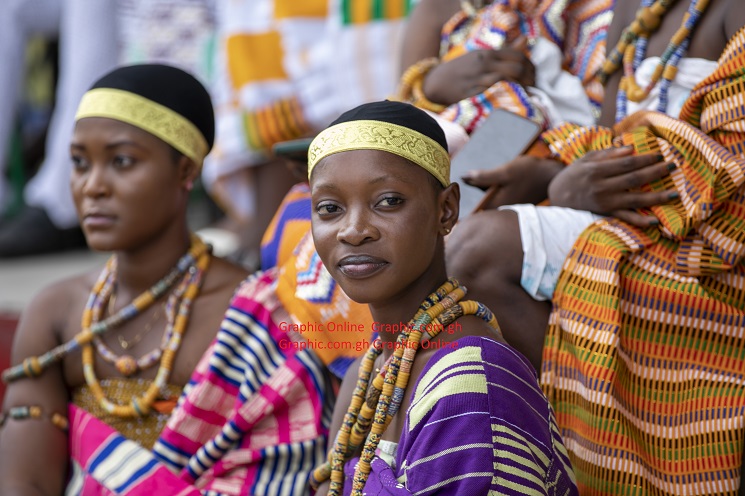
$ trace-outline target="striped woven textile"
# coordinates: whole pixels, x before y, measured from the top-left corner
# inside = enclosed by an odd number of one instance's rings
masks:
[[[310,350],[291,347],[293,337],[279,326],[289,318],[277,300],[273,285],[277,274],[270,271],[252,276],[239,287],[226,314],[215,342],[197,367],[167,425],[153,449],[156,457],[162,464],[207,495],[272,494],[300,495],[308,493],[307,480],[311,470],[325,459],[326,439],[334,395],[329,378],[320,360]]]
[[[603,86],[595,77],[596,72],[602,65],[605,59],[607,32],[612,20],[614,0],[541,0],[533,16],[537,31],[543,36],[558,45],[565,54],[564,64],[568,71],[581,78],[598,118],[603,98]]]
[[[232,0],[217,3],[215,23],[217,27],[215,71],[212,93],[215,104],[217,140],[205,163],[204,178],[208,184],[239,169],[264,163],[271,158],[271,147],[276,143],[311,135],[326,126],[344,111],[366,102],[383,99],[394,91],[398,74],[396,55],[412,0]]]
[[[261,262],[262,270],[267,270],[273,267],[282,265],[292,254],[299,241],[310,229],[311,208],[310,195],[310,189],[308,183],[299,183],[292,187],[283,199],[269,225],[264,233],[261,243]]]
[[[318,255],[310,231],[301,239],[292,255],[280,268],[276,288],[277,296],[289,315],[292,322],[298,325],[306,325],[307,329],[301,329],[299,333],[308,343],[323,362],[336,377],[343,378],[349,366],[366,351],[373,336],[373,321],[368,305],[352,301],[331,276]],[[355,324],[355,330],[346,329],[344,324]],[[316,328],[311,324],[321,324]]]
[[[390,467],[379,457],[374,458],[370,476],[365,487],[365,494],[383,494],[392,496],[441,494],[464,495],[577,495],[570,464],[556,425],[552,409],[538,386],[536,374],[525,358],[506,345],[481,337],[466,337],[458,340],[456,348],[448,347],[438,350],[428,362],[416,384],[397,450],[395,468]],[[345,468],[345,495],[350,493],[356,459],[351,459]]]
[[[742,256],[745,252],[745,159],[741,151],[745,140],[745,31],[741,30],[731,41],[718,62],[719,68],[695,88],[678,120],[656,112],[637,113],[618,124],[614,134],[609,129],[564,127],[547,135],[551,149],[567,163],[591,150],[631,143],[639,153],[659,152],[678,166],[669,177],[651,184],[649,189],[677,189],[681,199],[651,210],[661,221],[659,228],[637,229],[617,220],[602,220],[589,227],[575,243],[558,282],[544,350],[541,383],[554,409],[583,494],[594,495],[736,495],[740,486],[745,420],[745,273]]]
[[[69,496],[148,495],[166,494],[176,496],[198,496],[202,494],[198,489],[178,477],[157,460],[152,453],[137,443],[126,438],[91,414],[71,403],[69,407],[71,474],[65,494]]]

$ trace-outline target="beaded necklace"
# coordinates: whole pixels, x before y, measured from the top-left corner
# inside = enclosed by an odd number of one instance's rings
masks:
[[[667,112],[669,88],[677,73],[677,66],[687,51],[693,31],[709,4],[709,0],[692,0],[680,26],[669,42],[658,63],[647,86],[641,89],[636,81],[635,72],[645,57],[649,37],[660,25],[662,17],[677,0],[643,0],[641,9],[637,12],[635,20],[623,31],[618,43],[608,56],[597,76],[604,85],[610,76],[622,67],[624,72],[616,97],[616,123],[627,115],[627,101],[640,102],[647,98],[654,87],[659,84],[659,101],[656,111]]]
[[[172,292],[165,306],[166,322],[166,328],[159,347],[136,359],[129,354],[119,355],[115,354],[104,342],[101,336],[95,336],[93,341],[99,355],[106,361],[114,365],[121,374],[128,377],[140,371],[148,369],[158,363],[173,334],[173,328],[176,316],[176,309],[187,287],[188,278],[183,278],[176,289]],[[113,289],[116,284],[116,266],[115,259],[112,259],[112,266],[99,295],[98,301],[93,307],[93,322],[99,322],[103,307],[110,305]],[[104,303],[108,300],[108,304]]]
[[[58,362],[71,353],[79,349],[87,349],[92,353],[91,343],[95,337],[123,324],[151,305],[173,287],[179,278],[189,271],[192,278],[197,271],[191,269],[197,263],[206,269],[209,259],[209,248],[196,236],[192,234],[190,251],[180,258],[175,267],[162,279],[115,314],[102,321],[92,322],[92,311],[97,295],[106,279],[106,267],[93,289],[83,314],[83,330],[72,339],[37,357],[26,358],[22,363],[3,371],[2,380],[7,383],[26,377],[37,377],[48,367]],[[86,380],[95,379],[91,366],[90,373],[86,372]],[[189,318],[188,315],[179,315],[176,324]],[[191,290],[195,297],[198,286]],[[172,344],[178,345],[178,341]],[[181,325],[186,326],[184,321]]]
[[[155,379],[141,397],[133,397],[129,405],[119,405],[114,403],[107,398],[95,374],[93,346],[89,342],[82,347],[82,358],[84,375],[88,386],[102,408],[110,414],[124,418],[133,418],[148,415],[162,388],[166,386],[171,373],[176,352],[180,346],[190,312],[191,305],[200,288],[202,277],[208,266],[210,257],[206,247],[196,259],[196,263],[190,266],[180,286],[183,290],[174,292],[174,296],[181,291],[181,298],[178,304],[178,312],[167,343],[160,359],[160,365]],[[82,318],[82,325],[84,329],[96,324],[96,319],[100,314],[103,305],[102,290],[109,277],[106,268],[96,286],[92,292]],[[106,264],[108,268],[114,264]],[[197,241],[204,246],[203,242]]]
[[[454,278],[449,280],[426,298],[404,331],[399,332],[394,352],[370,384],[370,377],[375,361],[382,351],[377,340],[371,344],[360,366],[358,378],[351,402],[335,441],[334,449],[329,453],[329,461],[315,470],[311,477],[311,486],[315,488],[326,480],[331,479],[329,495],[339,496],[343,488],[343,465],[365,439],[363,451],[354,473],[352,495],[361,495],[371,470],[370,464],[383,434],[401,405],[417,350],[422,338],[426,340],[436,337],[444,327],[464,315],[477,315],[495,329],[499,329],[496,320],[491,312],[481,304],[473,301],[461,301],[467,291]]]

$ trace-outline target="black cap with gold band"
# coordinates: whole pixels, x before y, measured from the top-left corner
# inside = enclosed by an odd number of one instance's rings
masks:
[[[135,126],[159,138],[201,166],[214,141],[215,128],[213,107],[209,94],[202,84],[191,75],[181,69],[161,64],[144,64],[120,67],[100,78],[84,95],[78,108],[75,120],[91,117],[103,117],[118,120]]]
[[[351,150],[372,149],[384,151],[401,156],[422,167],[435,177],[444,187],[450,184],[450,162],[445,134],[437,122],[423,111],[407,103],[388,101],[382,101],[365,104],[346,112],[313,139],[308,152],[308,177],[312,174],[313,169],[323,158],[332,154]]]

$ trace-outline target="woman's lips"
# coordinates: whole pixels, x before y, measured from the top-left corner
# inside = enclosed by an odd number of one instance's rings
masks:
[[[388,263],[384,260],[374,257],[366,255],[345,256],[338,264],[339,270],[346,276],[350,278],[363,278],[371,276],[384,268]]]
[[[89,214],[84,217],[83,222],[83,226],[89,228],[104,228],[109,227],[114,224],[115,220],[113,216],[101,214]]]

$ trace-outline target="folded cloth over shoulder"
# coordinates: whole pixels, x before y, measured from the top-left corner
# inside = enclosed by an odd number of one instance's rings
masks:
[[[333,393],[329,377],[320,359],[310,350],[292,346],[293,337],[278,324],[290,319],[275,296],[276,271],[269,271],[251,277],[239,287],[226,314],[214,343],[201,360],[152,452],[127,439],[83,410],[71,406],[70,449],[74,470],[67,494],[126,494],[130,495],[175,494],[280,494],[303,495],[309,492],[307,481],[311,470],[324,460]]]

